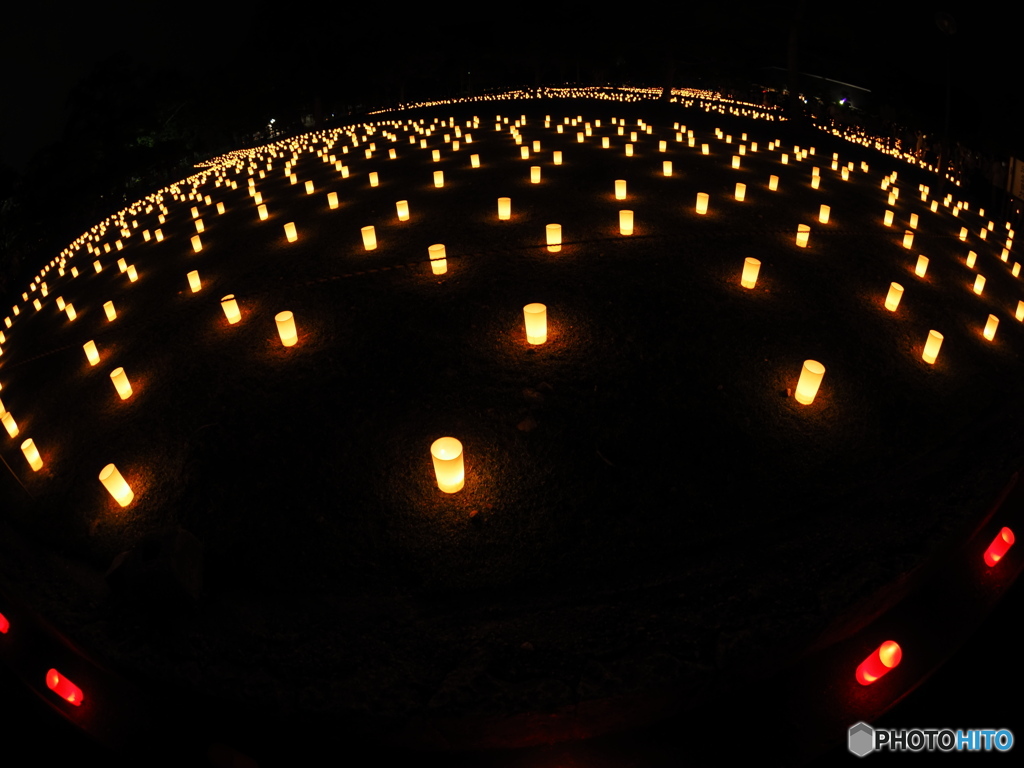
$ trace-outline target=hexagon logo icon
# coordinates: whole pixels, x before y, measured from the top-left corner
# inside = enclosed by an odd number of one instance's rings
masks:
[[[874,729],[861,721],[850,728],[848,734],[848,748],[850,752],[859,757],[865,756],[874,750]]]

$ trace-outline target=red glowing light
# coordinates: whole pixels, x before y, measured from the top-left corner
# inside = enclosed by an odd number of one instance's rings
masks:
[[[999,533],[986,550],[984,554],[984,561],[990,568],[999,562],[1013,544],[1015,539],[1014,535],[1011,529],[1007,527],[1003,527]]]
[[[867,658],[859,665],[856,671],[856,679],[862,685],[868,685],[876,681],[898,665],[902,657],[902,651],[899,645],[894,641],[885,641]]]
[[[55,669],[50,669],[46,678],[48,687],[52,690],[59,696],[75,706],[80,706],[83,699],[83,695],[81,689],[79,688]]]
[[[10,624],[7,618],[2,614],[0,614],[0,634],[5,634],[8,632]]]

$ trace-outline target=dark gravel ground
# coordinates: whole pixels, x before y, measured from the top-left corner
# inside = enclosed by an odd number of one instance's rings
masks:
[[[915,191],[936,178],[846,142],[788,126],[660,105],[554,102],[451,106],[413,115],[482,119],[470,144],[434,163],[402,135],[395,161],[378,133],[376,157],[348,154],[349,179],[310,154],[294,170],[318,189],[309,197],[275,173],[259,184],[272,218],[261,224],[244,190],[206,189],[228,212],[204,211],[203,252],[191,253],[189,204],[173,205],[159,245],[133,237],[122,253],[141,275],[130,285],[107,255],[100,275],[79,255],[80,278],[64,282],[49,274],[50,298],[39,314],[27,307],[9,334],[0,372],[4,403],[39,446],[47,466],[31,477],[12,439],[3,453],[34,497],[27,505],[12,482],[5,524],[37,546],[4,540],[0,578],[64,631],[124,674],[245,706],[254,701],[286,717],[348,716],[388,739],[425,719],[544,712],[662,689],[690,704],[772,659],[793,660],[807,648],[844,637],[901,594],[908,575],[969,530],[1024,455],[1017,382],[1022,328],[1012,315],[1021,292],[993,238],[978,240],[979,217],[929,213]],[[193,604],[113,592],[103,576],[116,556],[180,528],[202,542],[202,599]],[[460,438],[466,449],[467,487],[451,497],[434,485],[428,445],[446,433]],[[542,128],[547,113],[600,118],[614,148]],[[822,360],[827,370],[820,396],[807,408],[787,396],[807,358]],[[524,162],[508,134],[493,132],[496,113],[529,117],[522,136],[543,144],[541,155]],[[536,300],[549,305],[549,342],[535,349],[525,342],[521,306]],[[122,511],[95,477],[110,460],[120,467],[137,498]],[[656,129],[626,158],[610,117],[646,118]],[[814,159],[782,166],[765,145],[774,138],[817,148]],[[899,170],[897,227],[883,228],[882,174]],[[759,142],[738,171],[728,167],[733,147],[714,138],[715,127]],[[283,309],[295,311],[300,343],[282,348],[272,318]],[[713,145],[710,157],[673,141],[676,120]],[[106,374],[123,364],[136,393],[120,402]],[[938,364],[919,361],[930,328],[946,334]],[[763,261],[757,289],[738,286],[745,256]],[[448,274],[430,275],[427,245],[447,245]],[[558,255],[544,249],[544,225],[561,222],[565,244]],[[217,299],[235,293],[244,322],[228,326]],[[964,259],[969,246],[989,284],[979,298]],[[828,169],[832,151],[858,166],[849,183]],[[893,279],[907,288],[898,314],[881,306]],[[912,252],[899,244],[910,212],[922,215]],[[89,368],[80,347],[90,337],[101,348],[101,365]],[[620,208],[636,211],[636,234],[618,235]],[[57,295],[74,302],[80,316],[72,324],[52,304]],[[513,220],[499,223],[494,212],[498,196],[512,197]],[[358,230],[375,225],[379,250],[364,253]],[[1002,320],[995,343],[980,336],[990,311]],[[799,222],[812,225],[809,249],[792,243]],[[712,195],[707,217],[692,212],[698,191]],[[926,279],[912,275],[918,252],[932,259]],[[204,289],[189,294],[184,274],[198,268]],[[413,218],[399,224],[393,204],[408,199]],[[617,178],[629,180],[627,202],[612,197]],[[110,298],[120,316],[107,324],[101,305]],[[811,165],[822,167],[822,189],[810,188]],[[821,202],[832,205],[831,223],[816,223]],[[285,242],[282,224],[297,225],[299,242]],[[747,183],[747,201],[731,199],[735,182]],[[543,166],[542,184],[528,183],[532,164]],[[973,231],[968,245],[955,238],[962,223]],[[676,176],[661,176],[663,159],[674,160]],[[329,211],[324,196],[334,190],[342,206]],[[443,190],[430,183],[435,169],[446,172]],[[766,189],[770,173],[782,178],[778,193]],[[377,170],[382,185],[369,188],[365,174]]]

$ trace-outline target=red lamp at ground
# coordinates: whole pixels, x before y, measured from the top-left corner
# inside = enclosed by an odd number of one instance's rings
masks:
[[[46,679],[47,687],[63,699],[71,704],[75,706],[80,706],[83,700],[83,694],[81,689],[60,673],[55,669],[51,669],[47,672]]]
[[[999,562],[1014,543],[1015,539],[1013,532],[1009,527],[1003,527],[984,553],[984,561],[990,568]]]
[[[902,656],[902,650],[897,642],[889,640],[884,642],[867,658],[857,667],[855,678],[862,685],[869,685],[876,681],[893,669],[900,663]]]

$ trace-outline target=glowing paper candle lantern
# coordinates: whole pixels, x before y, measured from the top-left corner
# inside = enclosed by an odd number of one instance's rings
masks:
[[[776,175],[771,175],[769,181],[769,189],[772,191],[777,191],[779,182],[779,177]]]
[[[541,170],[540,166],[531,166],[530,171],[530,177],[531,183],[536,184],[540,182],[541,176]]]
[[[197,232],[201,233],[205,231],[205,228],[202,219],[195,219],[195,227]]]
[[[663,161],[663,176],[669,177],[673,175],[673,168],[672,161]]]
[[[510,198],[502,197],[498,199],[498,216],[499,220],[510,220],[511,204]]]
[[[826,368],[819,362],[812,360],[805,360],[794,395],[797,402],[809,406],[814,400],[819,388]]]
[[[330,210],[337,209],[339,204],[337,192],[332,191],[328,195],[328,201]]]
[[[73,321],[77,317],[74,307],[70,302],[65,305],[65,311],[69,320],[69,321]]]
[[[1014,263],[1011,272],[1014,277],[1019,277],[1020,271],[1021,271],[1021,267],[1020,263]]]
[[[35,471],[39,471],[43,467],[43,462],[33,440],[30,438],[23,441],[21,448],[22,451],[31,468]]]
[[[796,244],[800,247],[807,247],[810,229],[809,225],[799,224],[796,237]]]
[[[972,249],[967,255],[966,264],[969,268],[973,268],[975,266],[977,255]]]
[[[811,181],[811,185],[813,189],[818,189],[820,185],[820,176],[814,176]]]
[[[750,289],[755,287],[761,264],[760,260],[752,257],[745,258],[741,279],[741,283],[742,287]]]
[[[229,294],[221,299],[221,305],[229,324],[233,324],[238,323],[241,317],[239,307],[233,294]]]
[[[192,246],[195,253],[199,253],[202,249],[202,243],[199,234],[197,234],[192,236],[191,241]]]
[[[895,311],[898,307],[904,291],[903,286],[895,282],[891,282],[889,290],[885,302],[885,307],[890,311]]]
[[[108,301],[103,304],[104,311],[108,321],[113,321],[116,317],[116,311],[112,301]]]
[[[626,180],[616,180],[614,185],[615,193],[615,200],[622,200],[626,199]]]
[[[297,239],[297,234],[295,226],[293,222],[289,222],[284,225],[284,229],[286,236],[287,242],[295,242]]]
[[[443,437],[434,441],[430,447],[437,483],[440,490],[446,493],[454,493],[460,491],[464,486],[464,471],[463,448],[461,442],[451,437]]]
[[[64,700],[75,706],[80,706],[83,699],[83,694],[80,688],[74,684],[55,669],[51,669],[47,672],[46,679],[48,688],[53,691]]]
[[[377,172],[370,172],[369,175],[369,183],[371,187],[375,187],[379,186],[379,180]]]
[[[708,203],[709,197],[707,193],[697,193],[696,212],[701,215],[706,214],[708,207]]]
[[[122,400],[128,399],[132,394],[132,390],[129,382],[123,368],[119,367],[110,372],[110,376],[118,393]]]
[[[94,341],[90,340],[83,345],[84,350],[88,361],[94,367],[99,361],[98,351]]]
[[[528,343],[536,345],[545,343],[547,339],[546,305],[539,303],[532,303],[524,306],[524,314],[526,334]]]
[[[703,155],[709,155],[709,145],[705,143],[701,145],[701,150]]]
[[[472,154],[470,160],[471,158],[471,168],[480,168],[480,161],[479,154]],[[560,164],[557,161],[556,164]]]
[[[377,247],[377,243],[374,226],[370,225],[361,228],[362,237],[365,250],[369,251],[373,250]]]
[[[93,262],[94,269],[97,274],[101,272],[102,268],[102,266],[99,260],[97,260]]]
[[[973,290],[977,295],[981,295],[984,289],[986,281],[985,277],[979,274],[976,278],[973,288]]]
[[[546,227],[546,239],[548,251],[553,253],[561,250],[561,224],[548,224]]]
[[[562,151],[553,151],[553,165],[562,165]]]
[[[127,263],[123,257],[118,259],[117,264],[120,272],[122,273],[126,272],[127,268]]]
[[[284,311],[279,313],[275,317],[276,324],[283,345],[287,347],[294,346],[297,342],[297,333],[292,311]]]
[[[1009,527],[1003,527],[986,550],[983,556],[985,562],[990,568],[1000,561],[1015,541],[1015,537],[1012,531]]]
[[[154,234],[157,242],[161,242],[163,239],[163,234],[161,229],[157,229]],[[74,277],[77,277],[77,268],[72,268],[72,273]]]
[[[197,270],[194,270],[187,273],[188,280],[191,291],[195,293],[199,291],[201,287],[201,281]]]
[[[828,223],[830,215],[830,206],[821,203],[819,211],[819,222],[825,224],[823,223]]]
[[[998,326],[999,320],[995,315],[989,314],[988,319],[983,332],[984,338],[989,341],[993,340]]]
[[[909,225],[911,229],[917,229],[919,219],[918,214],[912,213],[910,217]]]
[[[444,184],[444,180],[443,171],[438,170],[438,171],[433,172],[434,186],[437,188],[441,188]]]
[[[633,210],[620,210],[619,215],[620,234],[625,235],[633,235]]]
[[[962,241],[966,241],[968,231],[966,227],[962,227],[959,234],[959,239]]]
[[[136,282],[138,278],[137,271],[135,265],[129,265],[127,271],[127,276],[131,282]]]
[[[912,230],[906,230],[903,239],[902,243],[904,248],[909,249],[912,247],[913,240],[914,238],[914,234]]]
[[[942,334],[934,330],[930,330],[922,355],[922,359],[929,364],[934,364],[936,360],[944,338]]]
[[[733,155],[731,163],[733,169],[737,169],[740,168],[740,157],[737,155]]]
[[[922,255],[919,255],[915,268],[915,274],[919,277],[925,277],[929,263],[928,258]]]
[[[12,415],[9,412],[5,411],[0,416],[0,420],[3,424],[10,437],[13,438],[19,434],[19,429]]]
[[[38,298],[33,300],[33,305],[36,311],[40,310],[42,305],[40,299],[39,300]]]
[[[869,685],[876,681],[894,668],[900,663],[902,656],[902,650],[896,642],[891,640],[884,642],[868,657],[857,667],[855,678],[862,685]]]
[[[10,624],[7,618],[0,613],[0,634],[5,634],[9,631]]]
[[[134,494],[132,490],[113,463],[104,466],[99,475],[99,479],[107,490],[116,501],[123,507],[127,506],[134,498]]]
[[[1024,300],[1019,301],[1016,309],[1015,318],[1019,321],[1024,321]]]
[[[428,251],[433,275],[438,275],[445,274],[447,270],[446,253],[446,247],[442,244],[436,244],[428,247]]]
[[[225,213],[225,204],[222,202],[218,202],[216,207],[218,214],[222,214],[221,215]]]

